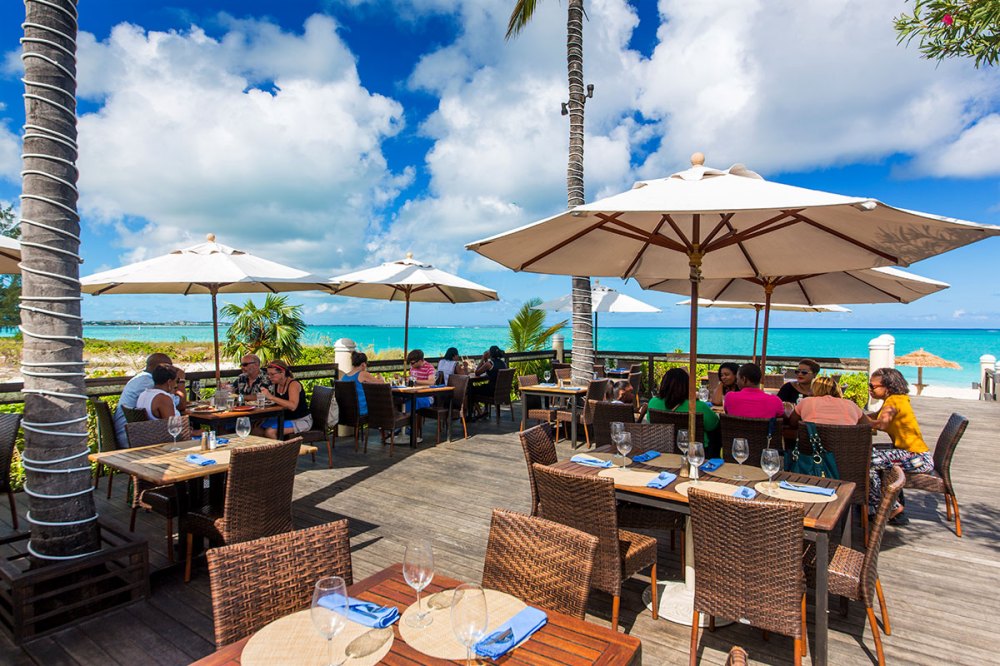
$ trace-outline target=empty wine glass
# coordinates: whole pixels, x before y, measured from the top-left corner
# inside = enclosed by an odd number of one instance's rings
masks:
[[[742,465],[749,457],[749,447],[748,440],[744,438],[734,438],[732,445],[732,453],[733,457],[739,464],[739,469],[738,473],[735,477],[735,480],[745,480],[745,478],[742,474]]]
[[[779,450],[772,448],[766,448],[762,450],[761,459],[761,468],[768,476],[769,489],[774,489],[773,477],[780,469],[780,463]]]
[[[420,600],[420,592],[432,581],[434,574],[433,552],[431,542],[424,540],[419,540],[408,543],[404,552],[403,573],[406,583],[415,590],[417,598],[417,612],[407,616],[407,624],[414,627],[421,628],[431,625],[432,619],[427,611],[421,611]]]
[[[249,417],[239,417],[236,422],[236,433],[239,438],[246,438],[250,433],[251,429],[251,425]]]
[[[346,626],[348,609],[347,592],[344,579],[338,576],[322,577],[315,585],[310,613],[313,624],[316,629],[327,641],[329,666],[338,666],[344,663],[345,659],[335,663],[333,656],[333,638]]]
[[[627,460],[627,454],[632,450],[631,433],[627,432],[622,432],[619,436],[617,444],[616,443],[617,449],[622,456],[622,469],[625,468]]]
[[[181,433],[183,429],[183,416],[175,415],[168,417],[167,431],[173,438],[175,446],[177,443],[178,437]],[[176,450],[176,445],[173,449]]]
[[[677,432],[677,439],[676,443],[677,447],[681,452],[683,456],[683,464],[687,465],[687,454],[689,447],[689,434],[687,429],[679,429]]]
[[[485,635],[488,624],[488,613],[485,594],[482,588],[475,584],[467,583],[458,586],[455,590],[451,608],[451,619],[453,632],[457,640],[467,648],[467,666],[471,666],[473,662],[473,648]]]
[[[549,370],[545,370],[544,373],[544,378],[546,383],[550,382],[551,375],[551,371]]]
[[[617,447],[619,440],[620,435],[624,433],[624,422],[610,422],[610,436],[612,444]]]
[[[698,479],[698,470],[705,461],[705,455],[703,443],[700,441],[693,441],[690,444],[687,456],[688,461],[692,468],[691,476],[693,485],[697,485],[700,483]]]

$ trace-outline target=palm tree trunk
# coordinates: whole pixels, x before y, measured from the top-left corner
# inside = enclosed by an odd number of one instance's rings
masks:
[[[23,283],[21,329],[24,335],[23,356],[26,491],[29,495],[32,529],[29,549],[39,562],[78,557],[99,550],[100,540],[92,491],[88,453],[79,275],[79,217],[76,211],[77,195],[75,89],[77,20],[75,0],[27,0],[23,45],[26,119],[22,179],[22,259]]]
[[[567,26],[567,55],[569,94],[568,108],[569,116],[569,149],[567,173],[567,203],[570,208],[585,203],[584,176],[584,108],[586,99],[583,80],[583,0],[569,0]],[[590,278],[586,276],[573,276],[572,281],[572,374],[574,383],[584,384],[593,377],[594,359]]]

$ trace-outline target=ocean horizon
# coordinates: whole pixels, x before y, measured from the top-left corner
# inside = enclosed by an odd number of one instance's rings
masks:
[[[868,341],[884,333],[893,334],[898,357],[920,348],[961,365],[961,370],[927,368],[923,374],[925,383],[940,386],[968,388],[979,379],[979,357],[984,354],[1000,355],[1000,329],[927,329],[888,327],[883,329],[826,327],[820,328],[770,328],[768,354],[776,356],[868,358]],[[464,355],[477,355],[494,344],[504,347],[508,340],[508,326],[435,325],[410,327],[409,347],[423,349],[428,356],[437,356],[453,345]],[[688,351],[688,327],[605,327],[598,329],[598,350],[631,351]],[[148,323],[129,325],[89,323],[84,325],[84,336],[95,339],[158,342],[211,342],[212,326],[202,324],[181,325]],[[404,327],[383,325],[308,325],[304,337],[305,344],[332,344],[339,338],[350,338],[363,350],[402,349]],[[699,327],[699,352],[705,354],[752,354],[754,328],[723,328]],[[917,368],[900,367],[901,372],[912,382],[916,380]],[[563,328],[566,348],[572,347],[570,328]],[[220,336],[226,329],[220,326]]]

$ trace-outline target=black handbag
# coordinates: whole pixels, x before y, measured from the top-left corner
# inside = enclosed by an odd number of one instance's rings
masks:
[[[815,424],[810,422],[805,422],[812,451],[811,457],[800,453],[797,437],[793,449],[785,452],[784,468],[787,472],[834,479],[840,479],[839,472],[834,455],[824,449]]]

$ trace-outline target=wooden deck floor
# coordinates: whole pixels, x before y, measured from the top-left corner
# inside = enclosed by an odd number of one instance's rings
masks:
[[[480,580],[491,508],[499,506],[526,512],[529,498],[524,459],[509,416],[499,426],[476,424],[473,438],[433,446],[433,436],[415,452],[403,448],[391,460],[378,444],[372,444],[367,455],[353,453],[353,440],[341,440],[335,454],[335,469],[328,471],[324,453],[316,464],[301,459],[295,487],[295,515],[300,528],[344,517],[350,518],[355,577],[362,578],[402,559],[403,545],[409,537],[428,536],[434,540],[437,568],[457,579]],[[957,539],[938,499],[922,493],[907,493],[910,526],[890,528],[885,540],[879,567],[890,611],[893,635],[885,638],[886,660],[893,664],[994,664],[1000,645],[994,625],[1000,613],[1000,503],[997,496],[1000,462],[996,442],[1000,413],[998,404],[922,397],[913,401],[926,437],[933,441],[952,410],[967,415],[972,420],[954,463],[965,536]],[[148,537],[154,569],[151,599],[83,622],[18,648],[0,633],[0,664],[185,664],[215,650],[207,574],[202,563],[191,584],[184,585],[178,569],[165,568],[163,522],[156,515],[140,515],[139,530]],[[638,599],[645,583],[636,578],[628,584],[623,601],[622,622],[625,631],[642,638],[645,664],[686,664],[689,629],[662,620],[653,621]],[[779,636],[763,642],[760,632],[737,623],[703,637],[701,664],[720,664],[732,643],[748,648],[753,663],[782,664],[791,662],[791,640]],[[872,638],[864,628],[864,609],[853,603],[846,619],[835,610],[831,613],[830,664],[874,663]],[[128,523],[124,481],[118,478],[111,502],[98,493],[101,514]],[[679,564],[665,537],[660,547],[660,577],[680,578]],[[606,625],[610,617],[610,597],[596,593],[590,598],[589,619]],[[562,443],[559,456],[568,455],[569,446]]]

